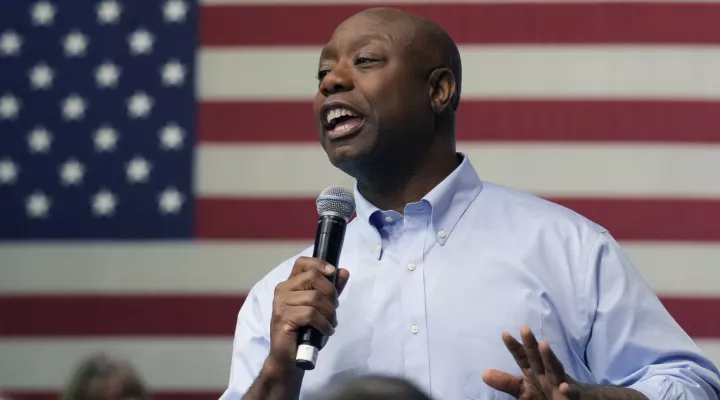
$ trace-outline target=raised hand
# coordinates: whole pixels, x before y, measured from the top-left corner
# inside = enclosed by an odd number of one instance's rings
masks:
[[[538,343],[532,331],[527,327],[522,327],[521,332],[522,345],[512,335],[506,332],[502,335],[503,342],[513,356],[517,364],[522,370],[522,376],[516,376],[497,370],[488,370],[482,375],[485,383],[497,390],[507,393],[520,400],[649,400],[643,394],[632,389],[622,387],[581,384],[564,372],[563,366],[546,341]]]
[[[498,370],[487,370],[483,375],[484,382],[497,390],[502,391],[522,400],[546,399],[551,400],[571,400],[575,394],[581,392],[581,387],[575,380],[565,373],[562,363],[557,358],[546,341],[538,343],[532,331],[527,327],[523,327],[521,331],[522,344],[515,339],[510,333],[503,333],[502,338],[505,345],[512,355],[524,374],[520,376],[514,376]]]

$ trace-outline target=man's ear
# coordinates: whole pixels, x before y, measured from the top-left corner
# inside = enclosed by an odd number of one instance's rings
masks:
[[[433,70],[428,79],[429,95],[431,106],[435,114],[441,114],[451,104],[456,91],[456,81],[453,72],[447,68],[440,68]]]

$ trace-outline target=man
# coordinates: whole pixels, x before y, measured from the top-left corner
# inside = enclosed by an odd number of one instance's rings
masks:
[[[718,372],[663,307],[607,230],[573,212],[539,198],[480,180],[467,157],[455,151],[455,116],[461,93],[461,65],[457,47],[443,30],[426,20],[396,10],[371,9],[349,18],[336,29],[320,57],[315,108],[320,140],[332,164],[356,179],[357,217],[348,227],[340,265],[333,267],[311,257],[312,247],[280,265],[253,287],[238,316],[229,386],[222,399],[273,399],[304,398],[336,379],[368,374],[404,376],[436,399],[455,399],[717,399],[720,388]],[[295,366],[297,329],[309,324],[329,337],[313,371],[303,372]],[[325,278],[338,267],[336,288]]]

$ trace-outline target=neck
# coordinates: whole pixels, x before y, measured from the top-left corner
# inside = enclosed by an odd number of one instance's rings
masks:
[[[407,204],[419,201],[458,167],[460,160],[454,148],[433,151],[425,157],[420,157],[415,163],[407,162],[394,162],[391,169],[386,167],[379,169],[371,176],[357,177],[358,187],[359,192],[372,204],[382,210],[394,210],[402,214]]]

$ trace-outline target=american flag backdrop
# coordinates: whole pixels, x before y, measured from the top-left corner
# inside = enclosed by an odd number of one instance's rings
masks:
[[[313,199],[326,186],[340,184],[350,188],[353,181],[331,166],[316,139],[311,106],[319,50],[343,18],[379,2],[304,1],[191,0],[8,0],[0,2],[0,386],[21,400],[53,399],[80,360],[97,349],[126,355],[161,399],[217,399],[227,383],[235,318],[248,289],[269,270],[311,243],[316,219]],[[618,238],[671,313],[717,364],[720,359],[720,2],[661,2],[481,1],[435,2],[419,0],[394,5],[427,16],[445,27],[460,46],[463,60],[463,97],[458,116],[459,149],[468,154],[483,179],[526,190],[561,203],[606,226]]]

